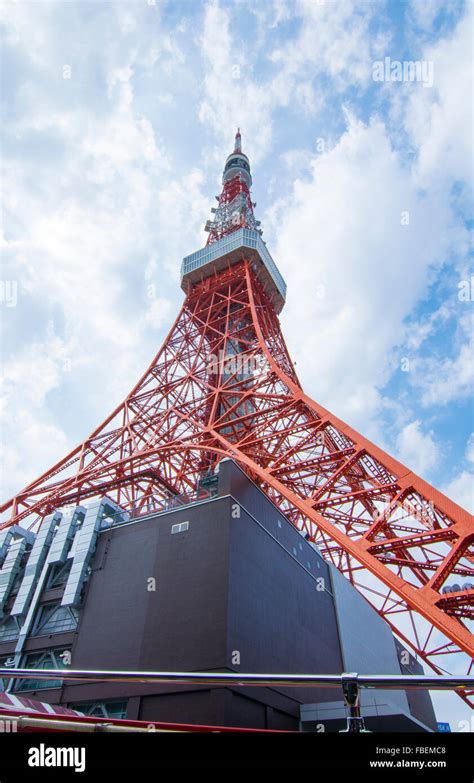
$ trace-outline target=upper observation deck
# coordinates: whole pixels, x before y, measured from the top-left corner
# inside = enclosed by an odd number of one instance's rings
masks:
[[[184,258],[181,267],[181,287],[187,294],[194,284],[245,259],[254,262],[254,268],[260,280],[271,300],[277,313],[281,311],[284,305],[286,297],[286,284],[258,231],[247,228],[240,228]]]

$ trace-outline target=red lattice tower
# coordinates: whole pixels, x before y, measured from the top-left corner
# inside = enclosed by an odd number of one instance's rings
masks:
[[[258,231],[250,195],[251,178],[248,158],[241,152],[239,133],[233,153],[226,160],[222,190],[206,247],[183,260],[181,284],[187,295],[176,320],[154,361],[121,405],[78,447],[0,508],[6,516],[2,528],[17,523],[34,528],[56,508],[106,494],[134,516],[162,509],[174,497],[180,502],[202,496],[207,479],[223,457],[232,457],[293,523],[308,536],[360,591],[395,632],[434,672],[472,673],[474,646],[470,628],[474,615],[474,520],[467,512],[306,395],[299,382],[281,332],[278,315],[284,303],[286,287]],[[461,695],[472,706],[474,689]]]
[[[242,228],[257,230],[261,235],[260,222],[255,220],[253,209],[257,204],[251,200],[250,190],[252,179],[248,157],[242,152],[240,128],[238,129],[235,139],[234,150],[228,157],[226,161],[223,176],[223,186],[220,195],[216,197],[219,207],[210,209],[215,215],[213,220],[206,223],[205,230],[209,232],[208,245]]]

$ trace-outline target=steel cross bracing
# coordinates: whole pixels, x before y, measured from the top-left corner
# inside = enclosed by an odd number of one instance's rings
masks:
[[[282,335],[277,316],[248,259],[193,286],[165,342],[146,373],[121,405],[74,451],[0,508],[10,515],[1,527],[17,523],[32,527],[56,508],[106,494],[123,507],[141,513],[157,510],[170,495],[186,495],[196,490],[202,477],[212,472],[223,457],[233,458],[293,523],[320,547],[323,555],[337,566],[376,609],[400,639],[409,644],[436,673],[452,672],[460,674],[471,673],[474,647],[469,625],[473,618],[474,590],[469,585],[474,575],[474,528],[472,516],[307,396],[300,385]],[[467,588],[444,593],[440,589],[452,582],[468,581]],[[234,364],[214,363],[212,357],[233,357]],[[462,694],[472,704],[473,691]]]

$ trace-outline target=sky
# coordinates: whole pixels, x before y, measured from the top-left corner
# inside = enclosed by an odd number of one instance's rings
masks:
[[[157,352],[183,301],[179,275],[181,258],[205,245],[204,225],[219,192],[223,165],[238,126],[252,167],[254,200],[266,243],[289,287],[281,319],[283,331],[305,392],[463,506],[474,511],[474,436],[472,322],[474,281],[469,239],[472,226],[472,3],[455,0],[140,0],[16,1],[0,6],[2,93],[2,273],[0,283],[2,370],[1,376],[2,498],[8,498],[83,440],[129,392]],[[457,724],[468,712],[451,696],[436,697],[439,717]],[[420,63],[411,79],[407,62]]]

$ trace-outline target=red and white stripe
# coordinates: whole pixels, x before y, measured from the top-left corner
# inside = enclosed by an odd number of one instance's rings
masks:
[[[84,717],[82,712],[57,705],[53,705],[33,700],[27,697],[22,697],[9,693],[0,693],[0,714],[5,712],[12,711],[16,712],[21,711],[25,713],[36,713],[49,715],[72,716]]]

